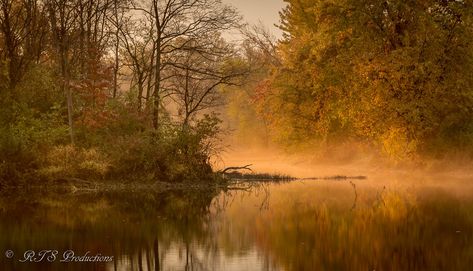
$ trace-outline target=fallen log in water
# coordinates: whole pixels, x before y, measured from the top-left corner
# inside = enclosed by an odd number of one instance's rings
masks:
[[[339,175],[334,175],[336,176],[317,177],[302,178],[299,180],[335,180],[339,181],[346,180],[362,180],[367,179],[367,176],[349,176]]]
[[[276,174],[258,173],[242,173],[235,171],[228,173],[224,175],[226,179],[227,178],[235,180],[239,180],[260,181],[286,181],[297,180],[297,178],[287,175]]]

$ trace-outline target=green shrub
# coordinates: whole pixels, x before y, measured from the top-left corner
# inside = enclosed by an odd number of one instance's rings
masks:
[[[169,182],[208,181],[212,174],[212,170],[209,164],[209,160],[213,150],[213,139],[219,131],[218,126],[220,122],[215,116],[207,116],[192,127],[189,126],[185,127],[168,123],[163,123],[158,133],[152,130],[147,131],[137,134],[118,137],[114,138],[112,146],[105,147],[108,151],[112,166],[112,175],[118,177],[136,177]]]
[[[50,112],[46,113],[38,114],[32,110],[25,109],[20,106],[16,106],[16,112],[13,116],[14,121],[0,126],[0,183],[9,184],[14,184],[28,179],[37,178],[35,171],[39,169],[44,156],[50,148],[56,144],[61,143],[67,136],[67,127],[62,123],[62,119],[60,115],[60,107],[51,108]]]
[[[58,179],[75,177],[88,179],[91,178],[95,179],[100,178],[104,178],[108,171],[109,163],[97,149],[86,149],[69,145],[60,145],[52,148],[45,157],[43,161],[43,167],[38,171],[39,175],[51,180],[56,180]]]

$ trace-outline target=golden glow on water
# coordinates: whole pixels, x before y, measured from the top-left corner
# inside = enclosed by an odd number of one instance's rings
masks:
[[[90,252],[116,256],[114,263],[81,264],[67,264],[68,270],[191,270],[466,270],[473,265],[473,192],[471,179],[463,179],[387,177],[363,180],[343,181],[298,181],[286,183],[246,184],[226,192],[194,191],[178,191],[162,193],[120,193],[52,194],[30,193],[23,198],[3,195],[0,204],[0,247],[18,251],[49,248],[61,250],[73,249],[78,253]],[[64,265],[44,263],[18,264],[2,257],[0,264],[10,270],[64,270]]]
[[[296,182],[272,187],[267,190],[270,196],[265,206],[257,211],[259,195],[251,195],[232,204],[227,213],[229,221],[233,221],[232,228],[251,230],[247,234],[272,260],[272,264],[286,270],[431,270],[442,267],[438,270],[463,270],[473,262],[471,239],[473,216],[469,213],[473,210],[471,199],[439,187],[437,185],[418,187],[402,184],[377,186],[374,181],[356,183],[358,197],[355,202],[354,188],[347,182],[326,182],[308,183]]]

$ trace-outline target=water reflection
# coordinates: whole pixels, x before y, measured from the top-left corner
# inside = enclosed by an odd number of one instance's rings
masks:
[[[165,192],[49,193],[34,191],[23,193],[3,192],[0,199],[0,270],[313,270],[468,270],[473,264],[473,202],[470,181],[457,185],[462,189],[450,189],[441,185],[402,185],[384,184],[374,181],[342,182],[321,181],[317,182],[295,182],[280,184],[243,185],[227,191],[209,190],[169,191]],[[114,261],[107,263],[62,263],[58,262],[21,263],[22,253],[28,249],[37,251],[48,249],[63,251],[72,250],[80,256],[89,251],[92,255],[114,255]],[[16,253],[13,259],[4,258],[3,252],[9,249]]]

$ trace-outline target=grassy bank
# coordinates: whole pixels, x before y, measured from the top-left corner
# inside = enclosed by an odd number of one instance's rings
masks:
[[[15,113],[1,116],[9,116],[9,121],[0,122],[0,186],[37,186],[68,182],[68,180],[84,180],[90,182],[103,182],[109,180],[124,180],[122,182],[152,183],[157,182],[177,183],[194,182],[214,182],[214,175],[209,161],[214,152],[213,145],[219,131],[219,123],[215,116],[207,116],[186,127],[174,123],[169,119],[163,119],[159,129],[150,128],[143,116],[132,113],[123,104],[113,107],[114,117],[98,128],[78,124],[75,143],[70,145],[67,135],[68,130],[61,120],[60,114],[51,109],[35,114],[25,106],[21,108]]]

